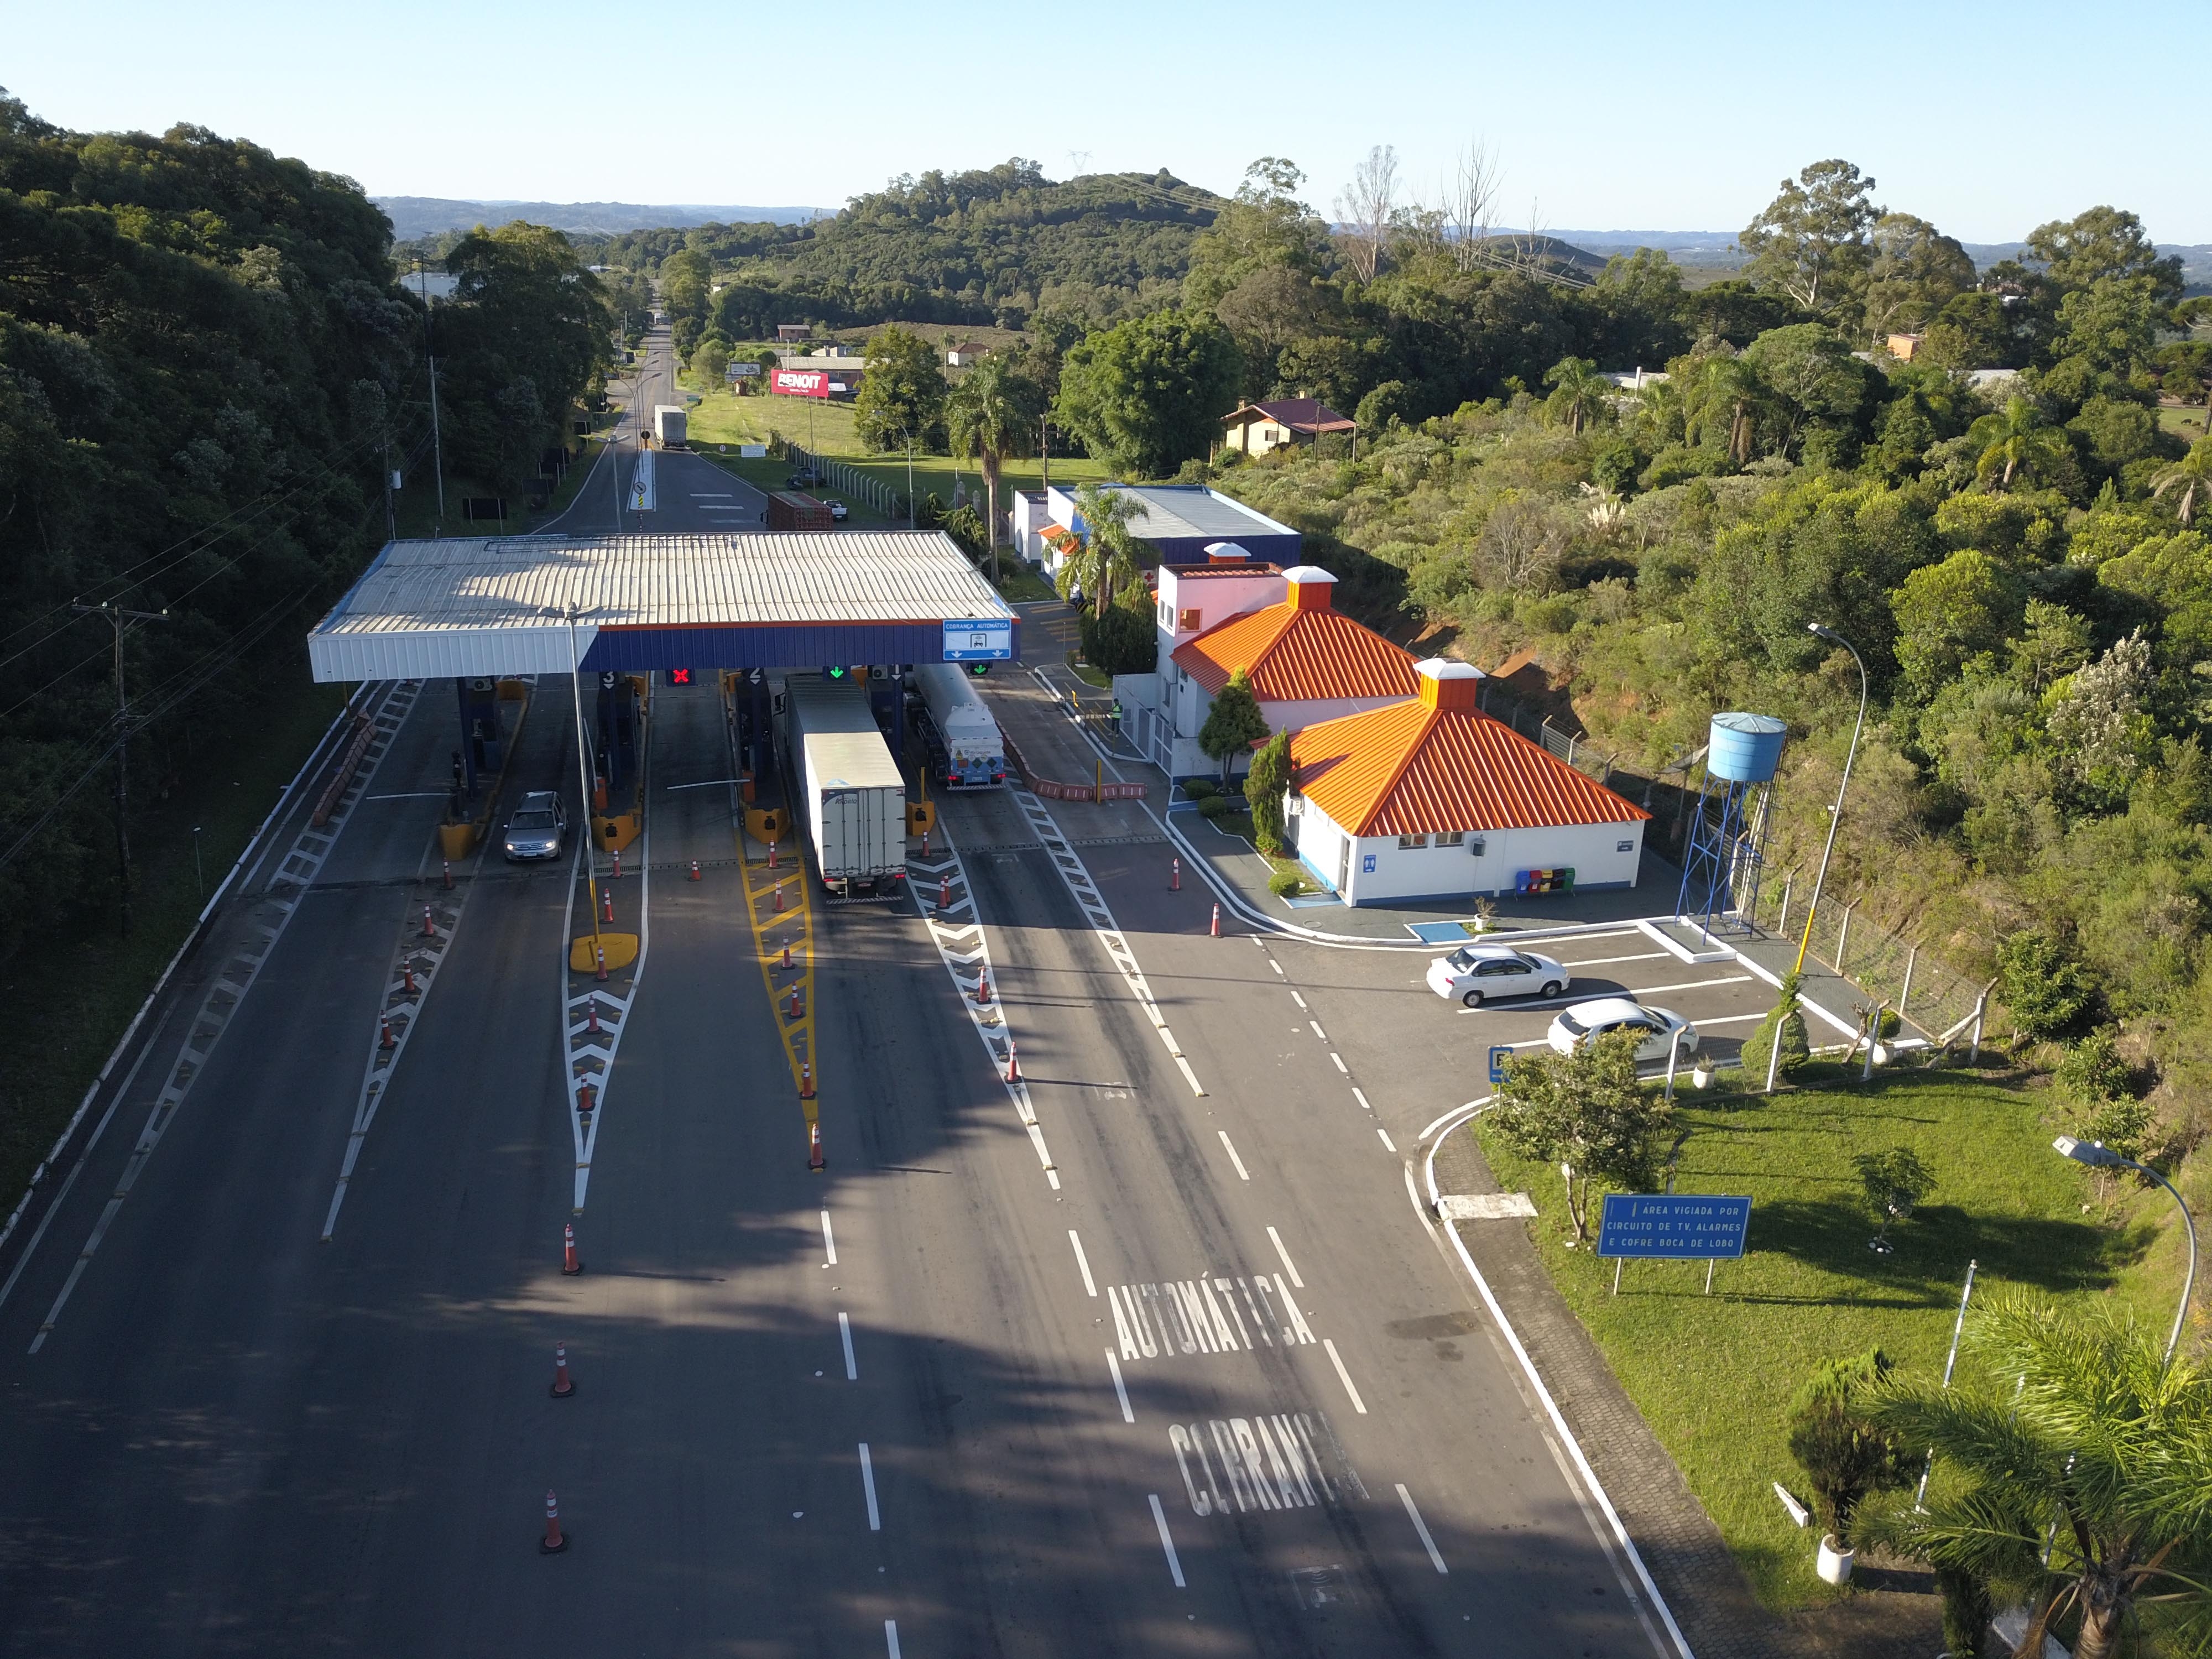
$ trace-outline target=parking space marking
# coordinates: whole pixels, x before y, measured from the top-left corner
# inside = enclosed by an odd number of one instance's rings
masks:
[[[1680,991],[1751,982],[1753,977],[1748,974],[1698,981],[1691,981],[1666,985],[1637,988],[1632,994],[1638,997]]]
[[[1569,960],[1561,958],[1561,966],[1571,968],[1581,968],[1669,958],[1671,954],[1664,951],[1604,958]]]
[[[1528,1012],[1571,1006],[1581,1002],[1600,1000],[1581,992],[1556,998],[1523,1000],[1516,999],[1510,1004],[1486,1004],[1474,1008],[1462,1007],[1454,1011],[1463,1015],[1489,1012]],[[1703,981],[1650,987],[1630,987],[1621,994],[1632,1000],[1666,993],[1752,982],[1754,975],[1743,975]]]
[[[1709,1027],[1729,1024],[1752,1023],[1764,1020],[1768,1018],[1770,1011],[1736,1015],[1707,1018],[1701,1018],[1692,1023],[1701,1027]]]

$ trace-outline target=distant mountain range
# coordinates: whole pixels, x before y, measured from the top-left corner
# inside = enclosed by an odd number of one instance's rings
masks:
[[[470,200],[384,195],[372,198],[392,221],[396,239],[404,241],[446,231],[466,231],[479,223],[498,225],[519,219],[565,231],[604,234],[658,228],[687,228],[708,223],[806,222],[831,210],[804,206],[715,205],[690,204],[658,205],[608,202],[562,204],[504,200]]]
[[[1553,240],[1602,257],[1644,246],[1665,251],[1677,264],[1733,270],[1743,263],[1735,232],[1601,230],[1558,229],[1547,233]],[[2162,255],[2179,255],[2183,261],[2185,280],[2193,289],[2212,284],[2212,245],[2160,245],[2157,248]],[[2024,255],[2025,243],[1961,244],[1978,269]]]

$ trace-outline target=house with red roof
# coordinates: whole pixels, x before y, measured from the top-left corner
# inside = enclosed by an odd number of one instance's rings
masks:
[[[1298,859],[1347,904],[1356,905],[1635,884],[1649,813],[1481,712],[1477,703],[1482,674],[1471,665],[1433,658],[1415,665],[1416,696],[1301,727],[1290,740],[1294,782],[1285,799],[1285,823]]]
[[[1291,730],[1401,702],[1414,695],[1419,684],[1410,653],[1333,607],[1334,575],[1319,567],[1296,564],[1286,569],[1252,561],[1239,546],[1216,544],[1206,565],[1161,566],[1157,592],[1158,667],[1153,674],[1115,677],[1115,694],[1123,710],[1123,729],[1140,750],[1172,776],[1218,774],[1220,763],[1205,756],[1197,741],[1216,697],[1237,672],[1244,672],[1271,731]]]
[[[1258,456],[1282,447],[1311,445],[1318,436],[1327,434],[1356,434],[1357,422],[1311,398],[1301,397],[1244,404],[1223,418],[1225,447]]]

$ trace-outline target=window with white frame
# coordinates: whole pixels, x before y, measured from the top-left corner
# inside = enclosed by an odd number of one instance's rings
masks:
[[[1428,836],[1425,834],[1401,835],[1398,838],[1398,846],[1401,850],[1414,850],[1425,848],[1428,844]]]
[[[1454,848],[1463,846],[1466,839],[1466,832],[1461,831],[1438,832],[1435,838],[1435,845],[1440,848],[1449,847]]]

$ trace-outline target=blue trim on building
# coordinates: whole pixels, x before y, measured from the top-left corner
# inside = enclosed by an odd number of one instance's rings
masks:
[[[585,672],[647,672],[680,667],[700,669],[786,669],[941,661],[944,654],[942,623],[904,623],[690,627],[601,628],[580,665]],[[1020,621],[1013,627],[1014,664],[1021,661]]]

